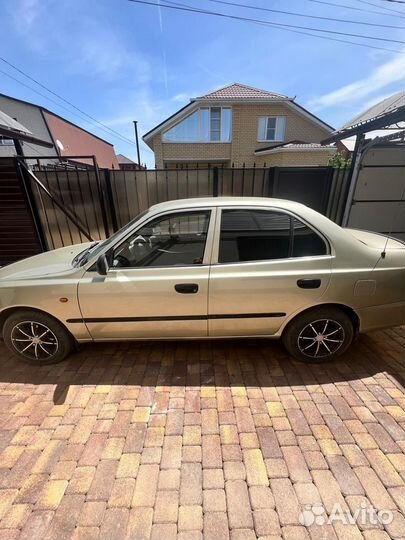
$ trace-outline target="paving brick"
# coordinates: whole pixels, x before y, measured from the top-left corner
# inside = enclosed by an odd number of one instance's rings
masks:
[[[222,489],[210,489],[208,490],[204,490],[203,495],[203,504],[204,512],[226,512],[226,504],[225,491]]]
[[[125,507],[129,508],[131,504],[135,487],[135,478],[117,478],[114,482],[112,490],[108,502],[108,507]]]
[[[163,524],[159,523],[152,524],[151,536],[151,540],[177,540],[177,528],[176,524],[172,523]]]
[[[299,526],[286,526],[282,528],[282,535],[284,540],[309,540],[309,535],[305,527]]]
[[[124,453],[140,453],[142,450],[146,432],[146,424],[139,423],[135,423],[130,425],[126,436],[125,443],[123,450]]]
[[[224,462],[227,461],[241,461],[242,459],[242,450],[240,445],[236,445],[223,445],[222,448],[222,458]]]
[[[180,410],[170,410],[167,415],[167,420],[166,424],[165,433],[167,436],[174,435],[181,435],[183,431],[184,419],[184,411]]]
[[[264,458],[281,458],[282,454],[277,437],[273,428],[257,428],[257,435],[259,439],[260,446]]]
[[[181,467],[180,482],[180,505],[202,505],[202,471],[201,464],[197,463],[183,463]]]
[[[43,487],[42,491],[36,504],[36,509],[41,510],[56,510],[60,503],[67,488],[68,482],[64,480],[49,480]]]
[[[248,407],[240,407],[235,409],[235,413],[238,431],[240,433],[255,432],[255,427],[252,414]]]
[[[286,412],[287,416],[295,435],[311,435],[312,432],[304,415],[301,410],[295,409],[287,409]]]
[[[46,510],[42,511],[34,511],[28,516],[27,520],[24,525],[19,536],[20,540],[32,540],[42,538],[44,533],[48,527],[54,515],[54,512],[50,510]]]
[[[13,504],[2,519],[0,524],[0,528],[9,529],[20,529],[23,527],[31,513],[31,506],[28,504]]]
[[[342,510],[349,510],[342,495],[340,487],[330,470],[313,470],[312,473],[313,479],[315,484],[318,489],[321,496],[323,505],[328,513],[332,512],[333,507],[336,503],[339,504]]]
[[[269,478],[284,478],[288,477],[288,470],[285,463],[283,459],[266,459],[265,461],[267,473]]]
[[[70,494],[64,496],[54,515],[52,520],[42,537],[42,540],[70,540],[75,529],[84,501],[84,496],[75,494]]]
[[[319,492],[316,486],[312,483],[298,483],[300,482],[294,484],[294,489],[296,493],[299,503],[304,506],[307,505],[320,505],[322,501],[321,502],[321,497]]]
[[[182,453],[182,461],[183,463],[190,462],[200,463],[202,460],[202,450],[201,446],[183,446]]]
[[[96,469],[95,474],[87,495],[87,499],[92,500],[102,500],[107,501],[111,493],[117,469],[118,465],[118,461],[112,460],[106,460],[100,462]]]
[[[374,423],[367,425],[367,429],[378,445],[381,450],[386,453],[401,453],[401,448],[397,445],[389,434],[382,425]]]
[[[127,477],[132,478],[136,478],[138,471],[140,463],[140,454],[131,453],[127,454],[122,454],[120,458],[116,474],[116,478],[125,478]]]
[[[373,505],[378,510],[393,510],[397,507],[394,502],[375,473],[374,470],[368,467],[359,467],[354,470],[365,490],[367,496]]]
[[[225,485],[227,504],[229,525],[231,529],[244,528],[253,528],[253,519],[250,504],[248,490],[246,484],[243,480],[228,480]]]
[[[196,505],[183,505],[179,507],[178,522],[178,531],[202,530],[203,526],[203,521],[202,506]]]
[[[264,509],[274,509],[275,505],[274,498],[271,491],[269,487],[265,486],[250,486],[249,491],[251,506],[253,510]]]
[[[146,540],[150,538],[152,529],[152,524],[153,508],[132,508],[129,513],[126,538],[129,540]],[[100,540],[103,538],[101,536]]]
[[[180,469],[167,469],[159,471],[158,484],[158,490],[178,490],[180,487]]]
[[[228,462],[224,462],[223,468],[224,472],[225,480],[246,480],[246,470],[245,466],[243,462],[233,461]]]
[[[94,478],[96,471],[96,467],[85,466],[83,467],[77,467],[74,472],[67,488],[66,492],[70,494],[86,494],[90,488]]]
[[[255,531],[251,529],[236,529],[231,531],[231,540],[256,540],[257,538]],[[274,540],[272,538],[268,537],[263,537],[267,540],[270,538],[270,540]]]
[[[167,436],[167,434],[164,438],[162,454],[161,465],[161,469],[170,468],[179,468],[181,463],[182,449],[182,436]]]
[[[344,456],[329,456],[327,459],[331,470],[340,487],[342,493],[345,497],[351,495],[364,495],[364,490],[353,470]]]
[[[279,520],[281,526],[290,525],[299,525],[299,516],[301,509],[297,497],[290,480],[286,478],[274,478],[270,480],[270,486],[275,500],[276,508]]]
[[[225,484],[224,479],[224,473],[222,469],[205,469],[203,472],[203,489],[223,489]]]
[[[132,504],[134,507],[153,507],[155,503],[159,472],[159,466],[155,464],[141,464],[138,472]]]
[[[204,540],[229,540],[229,534],[228,521],[226,513],[222,512],[208,512],[204,514],[204,521],[203,530]]]
[[[15,503],[28,503],[35,504],[43,490],[43,489],[49,478],[49,474],[31,474],[25,481],[19,491],[17,496],[15,498]]]
[[[219,432],[218,413],[216,409],[203,409],[201,412],[201,419],[202,435],[213,434],[218,434]]]
[[[395,501],[400,511],[404,514],[405,514],[405,486],[400,487],[390,488],[389,487],[388,491],[393,500]]]
[[[384,453],[378,449],[374,449],[370,450],[364,450],[364,453],[370,464],[382,482],[386,487],[400,487],[404,485],[404,482],[391,463]]]
[[[289,446],[282,448],[282,452],[288,469],[289,475],[293,483],[294,482],[311,482],[311,476],[302,453],[298,446]]]
[[[201,445],[201,426],[193,425],[189,425],[191,426],[184,426],[183,435],[183,444],[184,446],[191,445]]]
[[[270,509],[261,509],[253,511],[254,520],[254,524],[255,530],[257,535],[261,537],[274,535],[275,536],[281,534],[280,526],[277,514],[274,510]]]
[[[107,439],[105,446],[101,455],[101,459],[106,460],[119,460],[123,452],[124,445],[126,440],[123,438],[112,437]]]
[[[173,491],[166,490],[162,491],[158,491],[157,493],[153,518],[153,523],[177,523],[179,502],[178,500],[179,496],[178,491],[174,490]]]
[[[163,445],[165,431],[164,427],[148,427],[146,433],[144,444],[145,447],[159,447]]]
[[[220,443],[220,439],[219,435],[203,435],[202,440],[202,458],[203,468],[215,468],[222,467],[222,456]]]
[[[102,523],[106,509],[106,503],[103,501],[88,501],[90,502],[85,502],[81,510],[78,520],[78,525],[87,527],[94,526],[98,527]]]
[[[269,485],[269,483],[266,468],[261,450],[257,449],[251,449],[243,451],[243,457],[246,470],[247,480],[249,486],[256,485]]]

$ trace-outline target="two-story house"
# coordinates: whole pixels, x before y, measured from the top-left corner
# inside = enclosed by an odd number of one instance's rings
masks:
[[[319,142],[333,132],[333,128],[288,97],[268,91],[257,89],[238,83],[234,83],[200,97],[194,98],[185,106],[144,135],[143,140],[155,153],[156,168],[183,166],[222,166],[251,167],[254,163],[258,166],[314,166],[326,165],[330,156],[337,152],[334,146],[324,147]]]

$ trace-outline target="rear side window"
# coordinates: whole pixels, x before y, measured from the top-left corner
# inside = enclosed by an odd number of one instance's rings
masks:
[[[292,257],[298,257],[322,255],[327,253],[327,247],[322,238],[309,227],[297,219],[283,212],[267,210],[253,210],[231,209],[222,211],[219,251],[219,263],[230,263],[282,259]]]

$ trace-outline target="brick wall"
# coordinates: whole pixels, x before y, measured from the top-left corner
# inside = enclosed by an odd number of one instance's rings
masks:
[[[163,167],[166,160],[183,162],[208,161],[228,160],[227,165],[234,163],[235,167],[242,167],[244,162],[247,167],[252,166],[254,162],[258,164],[274,162],[274,164],[301,165],[326,165],[329,156],[323,152],[302,152],[266,156],[262,158],[254,155],[256,149],[270,146],[269,142],[261,143],[257,141],[258,131],[258,120],[260,116],[286,116],[286,124],[285,141],[298,140],[305,142],[320,142],[330,132],[282,103],[266,104],[247,103],[232,105],[233,116],[232,123],[232,143],[203,143],[199,144],[191,143],[162,143],[161,134],[157,134],[153,139],[153,148],[155,153],[156,167]]]
[[[329,152],[321,151],[307,151],[303,150],[298,152],[282,152],[274,154],[270,154],[265,156],[256,156],[256,166],[262,166],[265,164],[270,167],[277,166],[289,167],[310,166],[326,166],[330,157],[334,155],[335,151],[334,149]]]

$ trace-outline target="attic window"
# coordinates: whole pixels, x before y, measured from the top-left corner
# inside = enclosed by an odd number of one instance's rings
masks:
[[[230,142],[231,138],[232,114],[231,108],[227,107],[205,107],[199,109],[185,118],[167,131],[163,133],[162,138],[163,142],[190,143],[225,142]]]
[[[277,117],[273,116],[274,117],[259,117],[258,130],[258,142],[279,141],[284,141],[285,133],[286,118],[281,116]]]

